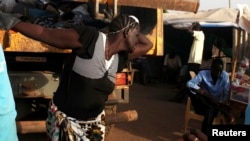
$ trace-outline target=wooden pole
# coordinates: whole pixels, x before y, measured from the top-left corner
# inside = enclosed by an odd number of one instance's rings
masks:
[[[39,133],[46,132],[46,125],[44,120],[39,120],[37,121],[18,121],[16,122],[17,128],[17,132],[21,134],[32,133]]]
[[[238,28],[234,30],[234,38],[233,40],[234,44],[233,49],[233,53],[232,58],[233,56],[232,71],[231,78],[231,82],[234,80],[235,76],[236,69],[238,60],[239,51],[238,51],[240,47],[241,31],[242,30]]]
[[[46,132],[46,125],[45,120],[38,120],[36,121],[18,121],[16,122],[17,128],[17,132],[21,134],[32,133],[39,133]],[[106,125],[111,124],[119,123],[124,122],[128,122],[137,120],[138,116],[137,111],[135,110],[130,110],[122,112],[106,115],[104,118],[105,123]]]
[[[138,119],[138,114],[136,110],[129,110],[127,111],[118,113],[110,114],[105,116],[105,124],[111,124],[123,122],[127,122],[134,121]]]
[[[196,13],[199,7],[199,0],[117,0],[117,5],[125,6],[142,7],[149,8],[153,8],[158,9],[156,8],[163,9],[172,10],[187,11]],[[93,2],[96,0],[73,0],[71,1],[80,2]],[[107,1],[103,0],[99,0],[99,3],[104,3]]]

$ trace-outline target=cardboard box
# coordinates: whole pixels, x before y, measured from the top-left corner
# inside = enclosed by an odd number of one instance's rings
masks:
[[[230,100],[231,100],[245,104],[250,104],[250,88],[249,86],[245,86],[241,85],[237,87],[232,87],[231,89],[231,93]]]

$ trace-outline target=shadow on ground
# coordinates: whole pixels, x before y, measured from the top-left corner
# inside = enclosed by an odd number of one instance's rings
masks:
[[[183,133],[184,115],[185,107],[185,103],[178,103],[170,102],[169,100],[174,97],[176,93],[175,89],[175,85],[157,82],[153,84],[143,85],[135,83],[130,87],[129,103],[125,104],[117,104],[117,112],[121,111],[134,110],[138,111],[138,118],[136,121],[119,123],[115,124],[111,129],[105,141],[175,141],[181,137]],[[20,141],[47,141],[46,134],[44,133],[38,134],[30,134],[20,135],[19,138]],[[198,123],[193,123],[195,127]]]
[[[112,141],[113,140],[108,138],[115,138],[121,141],[128,141],[132,140],[141,141],[174,141],[181,137],[183,133],[184,114],[185,106],[183,103],[179,103],[169,102],[169,100],[173,98],[176,93],[175,89],[175,85],[169,84],[164,84],[160,83],[147,85],[141,85],[136,83],[130,87],[130,99],[128,104],[119,104],[117,109],[119,110],[117,111],[136,110],[139,116],[137,120],[132,122],[123,123],[119,123],[115,125],[114,130],[110,132],[107,138],[108,141]]]

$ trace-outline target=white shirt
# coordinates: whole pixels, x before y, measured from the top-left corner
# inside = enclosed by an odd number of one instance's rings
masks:
[[[189,56],[188,63],[194,63],[201,64],[202,62],[202,57],[204,46],[205,35],[204,35],[203,31],[193,31],[193,38],[194,36],[193,44],[192,44]]]

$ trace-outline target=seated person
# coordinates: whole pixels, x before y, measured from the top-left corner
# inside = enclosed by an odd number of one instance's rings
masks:
[[[201,131],[206,134],[208,133],[208,126],[212,125],[214,119],[217,115],[218,111],[220,111],[226,118],[229,122],[231,119],[230,113],[230,109],[226,104],[228,99],[228,95],[230,86],[230,82],[228,73],[227,72],[223,70],[223,61],[218,58],[213,60],[210,70],[203,70],[199,71],[197,75],[192,79],[187,82],[187,86],[190,90],[190,92],[188,93],[192,103],[194,109],[196,113],[204,116],[204,119],[202,123],[202,127]]]
[[[171,53],[166,55],[164,59],[163,65],[163,69],[164,75],[168,83],[169,82],[177,82],[178,77],[180,72],[181,66],[182,68],[182,64],[179,54],[178,56],[175,52],[171,52]]]
[[[147,57],[143,56],[139,57],[133,60],[132,63],[132,68],[136,69],[140,71],[138,74],[139,82],[142,84],[146,84],[151,82],[152,76],[152,72],[150,66],[149,66]]]

